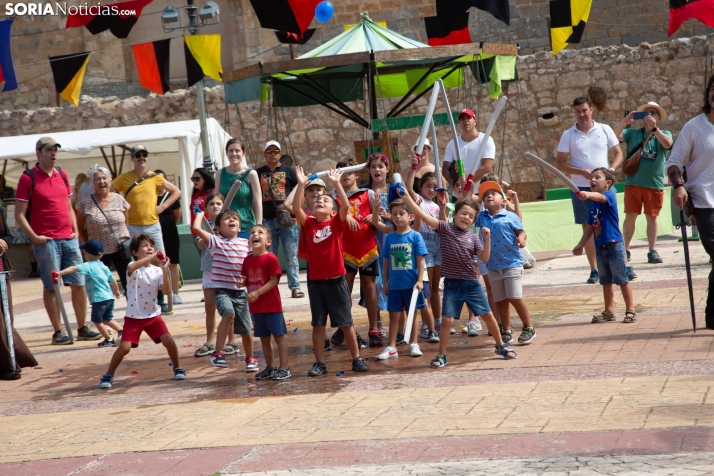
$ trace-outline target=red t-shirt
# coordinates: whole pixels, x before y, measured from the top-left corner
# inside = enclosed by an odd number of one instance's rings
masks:
[[[281,267],[278,259],[273,253],[269,252],[259,256],[250,255],[246,257],[243,263],[242,273],[247,278],[247,288],[249,293],[254,291],[260,288],[266,284],[273,275],[282,275]],[[266,313],[277,313],[282,312],[282,306],[278,286],[276,286],[253,302],[248,304],[251,314]]]
[[[329,220],[320,222],[311,216],[307,217],[303,229],[305,236],[307,261],[309,265],[310,280],[318,280],[338,277],[345,274],[344,262],[342,255],[342,238],[344,231],[344,223],[341,219],[339,214],[335,214]]]
[[[30,213],[30,226],[36,235],[49,237],[53,239],[70,239],[74,232],[72,224],[68,199],[73,193],[66,171],[62,170],[63,179],[57,171],[53,168],[51,177],[37,165],[32,170],[35,182],[31,201],[28,206]],[[19,179],[15,199],[26,202],[30,201],[30,190],[32,186],[32,180],[28,175],[23,173]]]
[[[208,195],[214,191],[212,190],[200,190],[192,194],[190,206],[191,219],[191,223],[193,223],[196,214],[194,210],[194,206],[198,206],[201,211],[205,212],[205,201]],[[192,229],[191,234],[196,237],[196,233]]]

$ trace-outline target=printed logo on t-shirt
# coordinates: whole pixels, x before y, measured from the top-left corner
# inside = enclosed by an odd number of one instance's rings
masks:
[[[398,244],[392,244],[390,250],[390,254],[391,268],[394,270],[413,270],[412,261],[412,243],[400,243]]]
[[[314,235],[313,238],[313,242],[315,243],[319,243],[326,240],[328,238],[332,235],[331,226],[329,225],[325,227],[317,230],[316,230]]]
[[[600,235],[602,230],[601,227],[601,223],[600,219],[601,209],[597,208],[595,212],[593,212],[593,229],[594,235],[596,238]]]
[[[250,292],[254,291],[258,289],[262,286],[263,281],[262,268],[251,268],[248,272],[248,291]]]

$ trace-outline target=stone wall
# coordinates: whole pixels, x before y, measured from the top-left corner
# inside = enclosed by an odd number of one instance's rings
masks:
[[[541,171],[522,159],[523,151],[534,150],[543,158],[554,161],[557,143],[563,130],[575,123],[570,105],[574,97],[585,94],[590,86],[601,86],[607,93],[606,108],[594,115],[596,121],[615,125],[630,110],[647,101],[656,101],[669,112],[666,128],[677,134],[685,122],[699,112],[703,97],[707,44],[714,41],[714,35],[669,41],[653,45],[643,43],[637,47],[614,46],[565,51],[555,58],[546,51],[519,57],[519,81],[503,87],[509,98],[504,127],[501,120],[492,134],[497,144],[496,168],[507,181],[515,183],[541,180]],[[223,88],[219,85],[207,90],[208,111],[235,137],[247,139],[251,163],[262,162],[261,145],[269,138],[278,138],[286,151],[308,170],[321,170],[341,159],[354,156],[353,141],[368,139],[371,135],[360,126],[319,106],[269,111],[266,103],[256,102],[226,106],[223,102]],[[194,90],[180,90],[166,95],[120,100],[116,97],[98,98],[83,97],[80,106],[9,111],[0,114],[0,136],[6,136],[67,130],[77,130],[183,120],[197,117]],[[449,91],[452,108],[472,107],[479,116],[480,128],[484,130],[495,102],[485,97],[485,86],[479,86],[470,79],[464,87]],[[400,140],[399,155],[405,159],[419,131],[412,129],[391,133]],[[427,99],[422,99],[404,115],[423,114]],[[449,138],[449,130],[443,126],[438,132],[442,152]],[[378,100],[380,117],[392,102]],[[545,176],[547,187],[563,186],[550,176]],[[364,114],[364,103],[351,104],[360,113]]]

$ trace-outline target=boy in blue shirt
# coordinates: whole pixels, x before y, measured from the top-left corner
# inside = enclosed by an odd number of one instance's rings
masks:
[[[581,191],[578,197],[581,201],[589,199],[593,202],[590,207],[588,223],[590,227],[586,228],[580,241],[573,251],[573,255],[582,255],[584,244],[594,235],[597,264],[600,283],[603,287],[605,310],[599,315],[593,316],[591,323],[599,323],[616,320],[614,313],[614,290],[613,283],[619,285],[626,305],[624,323],[632,323],[636,321],[633,293],[628,280],[626,269],[626,258],[623,237],[619,229],[619,221],[615,191],[611,189],[614,179],[613,173],[605,168],[597,168],[591,172],[590,185],[592,192]]]
[[[410,226],[415,217],[402,199],[396,199],[389,204],[391,219],[396,231],[390,233],[386,236],[382,252],[384,276],[383,281],[383,290],[388,298],[387,309],[390,317],[389,332],[389,344],[384,351],[375,357],[376,361],[399,357],[396,347],[399,328],[399,321],[403,311],[408,310],[414,288],[418,290],[416,309],[422,309],[427,306],[422,293],[425,264],[424,257],[428,252],[423,238],[420,233],[413,230]],[[423,355],[417,342],[417,327],[414,323],[412,329],[405,329],[405,335],[410,332],[410,356],[415,357]],[[372,223],[378,230],[388,232],[392,228],[379,222],[379,198],[373,202]]]
[[[498,307],[502,322],[501,336],[504,343],[512,342],[509,304],[515,308],[523,324],[523,328],[518,340],[520,344],[530,344],[536,336],[535,328],[531,324],[529,312],[522,293],[523,270],[523,261],[520,249],[526,247],[526,233],[517,214],[507,210],[504,206],[504,196],[500,185],[493,181],[485,181],[480,184],[478,191],[485,209],[477,215],[476,226],[488,228],[491,232],[491,252],[486,267],[494,302]]]
[[[53,271],[59,277],[73,273],[78,273],[85,276],[86,290],[92,307],[91,320],[104,338],[102,342],[98,343],[98,347],[116,347],[116,342],[110,336],[106,328],[108,326],[117,331],[120,339],[122,327],[113,320],[114,302],[120,295],[116,281],[111,272],[100,260],[104,252],[103,244],[97,239],[91,239],[79,247],[84,251],[86,262],[79,265],[66,268],[59,272]]]

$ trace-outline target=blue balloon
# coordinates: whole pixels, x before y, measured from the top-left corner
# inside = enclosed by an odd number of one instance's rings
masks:
[[[317,5],[315,12],[315,17],[319,23],[325,23],[329,21],[332,17],[334,13],[334,7],[330,1],[323,1]]]

